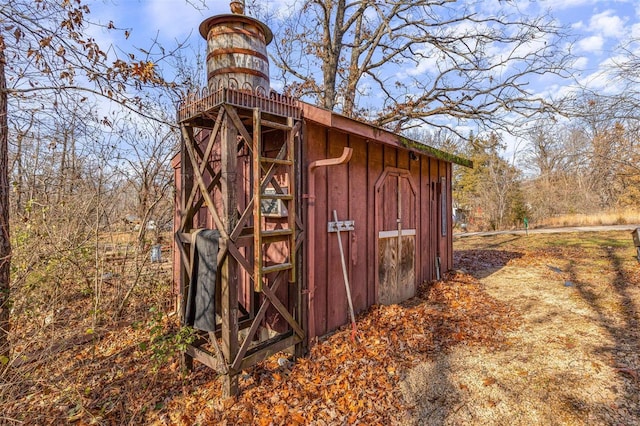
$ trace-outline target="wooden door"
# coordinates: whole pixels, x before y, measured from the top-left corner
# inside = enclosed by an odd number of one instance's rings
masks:
[[[388,168],[383,173],[376,184],[376,227],[378,254],[376,261],[377,275],[377,303],[384,304],[398,303],[414,296],[416,288],[415,279],[416,223],[416,190],[408,171]]]

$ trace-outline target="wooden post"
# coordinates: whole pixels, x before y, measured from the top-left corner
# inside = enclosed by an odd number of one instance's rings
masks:
[[[185,218],[186,223],[179,223],[179,230],[183,232],[190,232],[193,227],[193,215],[187,217],[182,213],[190,208],[187,202],[193,186],[194,177],[193,166],[187,152],[186,144],[194,144],[193,133],[192,127],[183,127],[186,131],[181,133],[189,138],[182,137],[181,142],[181,176],[181,189],[180,206],[182,210],[179,215]],[[182,262],[180,274],[180,293],[178,311],[180,313],[181,323],[184,323],[187,293],[187,288],[189,284],[189,276],[187,272],[189,265]],[[184,357],[185,368],[189,371],[193,371],[193,357],[185,352]],[[191,244],[185,244],[181,241],[176,242],[182,245],[187,251],[187,258],[192,250]]]
[[[227,114],[223,121],[221,132],[221,178],[222,210],[222,221],[227,235],[231,234],[238,220],[237,207],[237,141],[238,131]],[[238,267],[237,260],[232,256],[226,256],[226,260],[220,268],[221,274],[222,342],[222,350],[227,364],[232,364],[239,350],[238,335]],[[223,391],[223,396],[228,397],[236,395],[238,391],[238,382],[237,371],[230,369],[228,374],[224,376]]]

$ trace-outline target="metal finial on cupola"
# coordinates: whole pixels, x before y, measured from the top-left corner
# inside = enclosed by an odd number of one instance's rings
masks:
[[[230,2],[231,12],[234,14],[244,15],[245,7],[245,2],[240,0],[234,0]]]

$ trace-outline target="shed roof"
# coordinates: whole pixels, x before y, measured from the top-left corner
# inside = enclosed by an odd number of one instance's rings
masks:
[[[332,111],[300,101],[293,100],[290,104],[284,103],[293,110],[302,111],[302,118],[341,131],[359,136],[368,141],[381,143],[448,162],[472,168],[473,161],[408,138],[380,127],[354,119]],[[234,96],[240,93],[242,102],[250,101],[248,105],[241,104],[245,107],[254,106],[251,102],[260,105],[264,98],[249,96],[232,89],[222,89],[213,93],[205,95],[201,98],[187,100],[179,111],[180,122],[197,116],[202,116],[202,112],[224,102],[230,102],[235,105],[238,100]],[[171,163],[174,168],[179,166],[179,152]]]
[[[302,109],[304,118],[322,125],[362,137],[368,140],[378,142],[396,147],[467,167],[473,168],[473,162],[465,158],[438,149],[425,144],[405,137],[382,128],[353,119],[329,110],[312,105],[304,102],[300,102]]]

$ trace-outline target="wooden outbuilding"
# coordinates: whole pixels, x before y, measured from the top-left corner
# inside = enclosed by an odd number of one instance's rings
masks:
[[[200,229],[214,229],[218,232],[211,297],[207,309],[214,311],[216,324],[202,332],[186,352],[188,360],[196,359],[225,374],[225,394],[236,394],[238,372],[279,351],[294,348],[296,355],[303,355],[315,339],[349,323],[349,305],[344,276],[348,279],[353,308],[356,314],[375,304],[398,303],[413,296],[418,283],[435,279],[452,267],[452,210],[451,187],[453,164],[471,166],[470,161],[407,139],[399,135],[275,93],[267,94],[235,84],[210,84],[208,89],[187,99],[179,108],[178,119],[183,137],[181,152],[174,160],[176,187],[175,229],[176,233],[175,282],[181,295],[179,304],[183,318],[201,276],[203,257],[195,250]],[[253,19],[242,16],[245,32]],[[342,238],[343,255],[339,246],[338,235]]]

